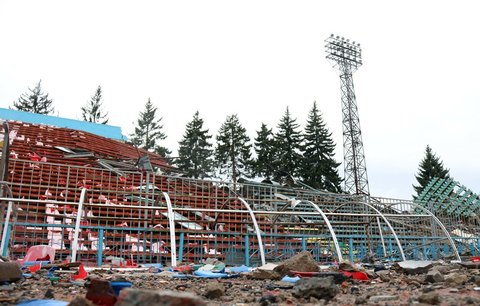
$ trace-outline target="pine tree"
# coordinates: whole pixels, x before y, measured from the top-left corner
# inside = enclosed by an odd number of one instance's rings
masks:
[[[28,88],[31,93],[23,93],[20,97],[17,102],[13,102],[13,106],[18,110],[23,111],[46,115],[47,114],[53,113],[54,109],[52,105],[52,100],[48,98],[48,94],[43,94],[41,87],[41,79],[37,84],[34,89]]]
[[[157,108],[153,106],[149,98],[142,113],[141,111],[137,120],[137,126],[135,126],[135,132],[131,135],[133,143],[137,146],[149,151],[154,152],[166,158],[171,152],[166,148],[158,145],[158,141],[166,139],[166,135],[162,131],[163,127],[160,122],[161,122],[162,118],[156,119],[156,114]]]
[[[300,147],[302,140],[301,134],[298,130],[300,126],[296,123],[296,119],[293,119],[287,106],[286,112],[283,117],[282,117],[278,126],[278,131],[274,136],[277,155],[276,160],[275,169],[280,172],[288,174],[295,177],[299,172],[300,161],[301,157],[300,153]]]
[[[257,137],[255,138],[254,149],[256,153],[257,157],[253,163],[253,175],[263,176],[269,179],[274,173],[275,151],[275,142],[274,142],[272,129],[268,129],[266,124],[262,123],[261,127],[259,131],[257,131]]]
[[[332,134],[328,130],[317,107],[316,101],[313,106],[308,116],[304,134],[304,142],[302,145],[303,156],[301,166],[301,177],[305,183],[312,187],[337,193],[341,192],[341,184],[342,180],[339,175],[337,169],[340,164],[335,161],[334,156],[335,144],[332,138]]]
[[[176,159],[175,163],[180,170],[184,171],[188,177],[197,178],[203,178],[208,177],[213,169],[213,150],[211,149],[212,145],[209,141],[212,137],[212,136],[208,134],[208,129],[203,129],[204,120],[199,117],[199,113],[197,110],[191,122],[187,123],[185,133],[182,140],[179,143],[178,159]]]
[[[85,107],[81,107],[83,120],[88,122],[106,124],[109,122],[107,117],[108,113],[103,114],[101,109],[102,107],[102,98],[103,100],[101,86],[98,86],[95,93]]]
[[[443,162],[433,153],[431,148],[427,145],[426,149],[426,153],[424,159],[420,162],[419,167],[419,172],[415,177],[419,185],[417,186],[413,186],[416,193],[413,197],[415,199],[419,196],[430,180],[435,177],[443,179],[449,178],[449,170],[444,168]]]
[[[227,174],[235,184],[240,176],[250,176],[250,171],[251,145],[249,144],[250,140],[246,133],[246,129],[240,124],[237,114],[226,117],[228,118],[226,120],[222,125],[219,130],[218,134],[216,138],[217,144],[215,151],[215,160],[220,174]]]

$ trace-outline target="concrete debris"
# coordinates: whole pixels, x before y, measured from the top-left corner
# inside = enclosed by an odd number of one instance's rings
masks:
[[[273,270],[264,270],[258,269],[246,274],[248,279],[259,280],[281,280],[282,276],[277,272]]]
[[[114,306],[138,306],[151,305],[180,306],[206,306],[207,304],[199,297],[191,293],[185,292],[163,291],[133,289],[132,289],[128,289],[122,290],[119,296],[118,301]]]
[[[306,272],[318,272],[319,268],[311,253],[308,251],[304,251],[297,254],[281,263],[273,269],[283,277],[293,271]]]
[[[83,297],[78,296],[74,298],[67,306],[93,306],[96,305],[90,302],[90,301]]]
[[[426,293],[421,295],[418,299],[419,302],[422,303],[433,305],[436,305],[440,304],[441,299],[439,294],[435,292],[429,292],[431,293]]]
[[[43,269],[18,281],[0,283],[0,305],[14,305],[35,300],[63,301],[74,306],[99,304],[106,305],[214,305],[304,305],[410,305],[414,304],[451,305],[480,305],[480,270],[468,268],[458,264],[439,263],[435,262],[429,270],[418,274],[408,272],[398,265],[387,265],[386,269],[373,273],[374,265],[353,265],[373,276],[367,280],[360,280],[345,276],[345,273],[365,273],[361,271],[351,271],[339,270],[339,265],[332,265],[316,272],[296,272],[295,279],[300,279],[294,283],[276,281],[281,275],[272,270],[255,269],[251,272],[242,274],[232,274],[225,269],[230,277],[218,279],[201,278],[183,271],[168,272],[128,270],[118,271],[107,269],[91,270],[87,279],[80,282],[72,280],[71,274],[75,273],[71,269],[51,271]],[[184,275],[184,278],[170,277],[166,279],[159,275]],[[405,269],[418,269],[418,266],[410,266]],[[189,264],[197,269],[200,265]],[[123,284],[121,289],[117,284]],[[219,265],[217,260],[214,265]]]
[[[116,304],[117,299],[114,292],[113,288],[111,286],[109,281],[101,279],[92,279],[90,283],[87,285],[88,291],[86,295],[87,299],[97,305],[104,305],[108,306]]]
[[[355,272],[353,271],[364,271],[355,265],[349,262],[345,261],[340,263],[338,268],[339,270]]]
[[[459,273],[451,273],[445,277],[445,282],[450,286],[460,286],[467,282],[468,278],[469,278],[467,275]]]
[[[333,277],[321,278],[314,277],[312,278],[304,278],[297,282],[293,289],[293,296],[299,298],[303,298],[308,299],[312,298],[329,300],[336,296],[340,291],[338,287],[334,282]]]
[[[266,270],[273,271],[278,265],[279,264],[270,263],[266,263],[266,264],[259,267],[256,269],[262,270]]]
[[[397,263],[397,265],[401,268],[404,273],[409,274],[416,274],[425,273],[433,266],[433,262],[431,261],[423,261],[405,260],[407,261],[402,261]]]
[[[443,282],[445,278],[444,277],[438,270],[434,268],[427,273],[425,281],[429,283],[434,283]]]
[[[369,302],[376,303],[388,301],[398,300],[398,296],[396,295],[380,295],[378,296],[372,296],[369,298]]]
[[[225,291],[225,288],[223,284],[218,282],[211,282],[206,285],[205,293],[205,297],[209,298],[210,299],[215,299],[219,298],[224,295]]]
[[[22,272],[19,265],[15,262],[0,262],[0,282],[14,282],[18,281],[23,278]]]

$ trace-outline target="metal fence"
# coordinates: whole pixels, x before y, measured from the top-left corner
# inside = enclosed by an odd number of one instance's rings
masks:
[[[372,258],[387,260],[460,258],[456,245],[462,246],[460,251],[478,255],[478,239],[474,237],[452,239],[450,233],[432,213],[412,202],[387,199],[325,193],[303,185],[289,186],[250,182],[235,183],[222,181],[188,179],[174,176],[158,175],[147,172],[125,171],[111,166],[99,168],[66,165],[14,159],[9,162],[10,179],[0,185],[9,190],[0,199],[2,230],[1,252],[14,258],[22,258],[30,246],[42,244],[55,247],[57,259],[83,260],[98,265],[107,262],[124,262],[148,263],[161,262],[176,265],[178,261],[199,262],[209,257],[219,258],[230,264],[260,265],[266,262],[284,260],[303,250],[309,250],[318,262],[366,260]]]

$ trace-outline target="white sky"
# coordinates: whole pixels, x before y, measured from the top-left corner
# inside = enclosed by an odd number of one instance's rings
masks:
[[[112,125],[120,126],[126,136],[133,131],[133,125],[149,96],[158,110],[168,137],[164,145],[175,151],[187,125],[197,109],[214,136],[227,116],[236,113],[253,139],[262,122],[275,128],[288,106],[302,128],[315,99],[337,144],[337,160],[343,161],[340,86],[338,75],[325,58],[324,39],[333,33],[361,43],[364,66],[353,75],[372,195],[409,199],[413,192],[414,176],[428,143],[450,171],[452,176],[475,192],[480,193],[480,173],[478,122],[480,111],[479,71],[480,67],[480,3],[476,1],[201,1],[44,1],[0,0],[0,107],[7,107],[42,78],[42,87],[52,98],[59,116],[76,119],[81,117],[80,107],[86,104],[98,85],[102,86],[105,106]]]

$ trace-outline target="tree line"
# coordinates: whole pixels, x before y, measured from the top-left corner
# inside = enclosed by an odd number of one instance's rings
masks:
[[[341,184],[342,180],[338,173],[339,162],[334,159],[335,144],[315,101],[309,113],[304,130],[300,131],[300,126],[287,108],[275,131],[262,123],[252,142],[236,114],[229,115],[220,127],[213,145],[213,137],[205,127],[198,110],[194,114],[192,120],[186,124],[185,131],[179,143],[178,156],[174,158],[170,157],[171,151],[159,143],[167,137],[163,131],[162,118],[158,117],[157,110],[149,98],[136,121],[134,132],[130,137],[134,145],[165,157],[188,177],[195,178],[227,177],[235,183],[241,178],[261,177],[276,180],[286,177],[293,177],[314,188],[337,193],[342,192]],[[50,114],[54,112],[53,101],[41,90],[41,80],[35,87],[22,95],[12,104],[16,109],[41,114]],[[444,168],[443,163],[434,154],[429,146],[427,146],[425,157],[420,163],[418,173],[415,177],[419,185],[413,186],[417,197],[432,177],[449,178],[449,170]],[[108,113],[103,110],[103,100],[101,86],[98,86],[94,94],[86,104],[81,107],[82,119],[89,122],[104,124],[108,124]]]

